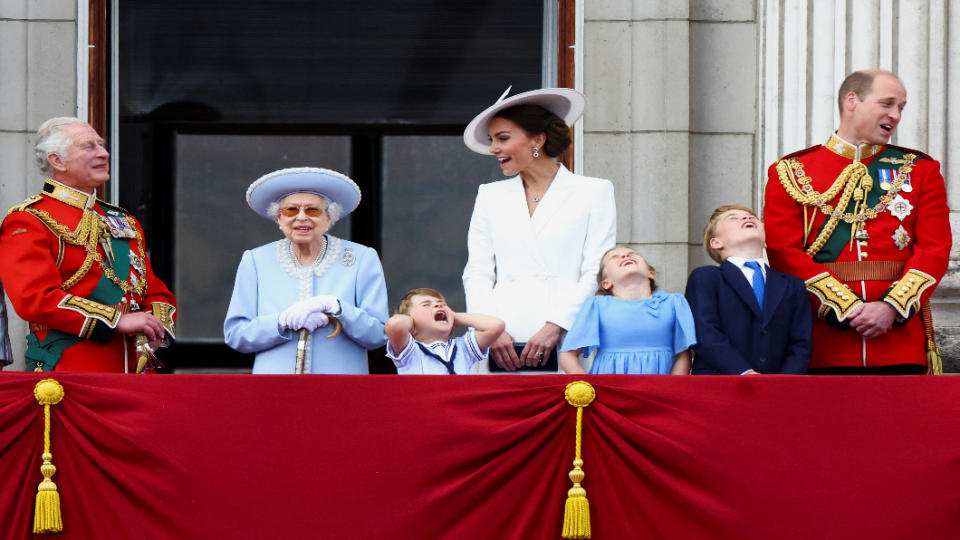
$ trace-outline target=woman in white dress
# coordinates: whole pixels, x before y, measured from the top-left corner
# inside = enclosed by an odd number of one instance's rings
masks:
[[[473,119],[464,132],[465,145],[476,152],[495,156],[508,179],[479,186],[468,235],[468,261],[462,275],[468,312],[491,314],[506,321],[506,330],[490,349],[491,367],[511,371],[534,368],[545,363],[576,316],[584,299],[593,292],[601,255],[615,244],[616,211],[611,181],[573,174],[554,160],[570,145],[569,126],[580,117],[585,103],[581,93],[568,89],[539,89],[500,100]]]

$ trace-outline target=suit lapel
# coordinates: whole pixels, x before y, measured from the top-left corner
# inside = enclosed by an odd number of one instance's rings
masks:
[[[721,266],[722,273],[725,280],[741,299],[758,317],[761,316],[761,310],[753,291],[752,287],[741,270],[735,265],[728,261],[724,261]],[[765,296],[769,295],[765,291]]]
[[[530,216],[521,177],[512,178],[508,200],[516,201],[516,205],[510,204],[508,210],[510,218],[516,225],[514,229],[523,239],[526,246],[525,252],[530,256],[534,264],[542,268],[547,268],[541,254],[533,216]]]
[[[534,234],[538,235],[550,227],[557,212],[564,207],[569,208],[573,206],[565,203],[575,193],[576,182],[572,174],[561,164],[553,181],[531,217]]]

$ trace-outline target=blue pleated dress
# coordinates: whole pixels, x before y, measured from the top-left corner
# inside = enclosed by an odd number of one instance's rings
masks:
[[[585,348],[584,354],[600,348],[589,371],[593,374],[669,374],[674,361],[674,356],[696,344],[695,328],[691,310],[683,294],[658,292],[648,299],[625,300],[610,296],[592,296],[587,298],[561,347],[562,351]]]

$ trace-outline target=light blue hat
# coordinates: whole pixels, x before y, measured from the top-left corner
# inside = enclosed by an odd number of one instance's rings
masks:
[[[292,193],[311,193],[324,196],[341,206],[343,210],[341,217],[345,216],[357,208],[361,199],[361,191],[355,182],[345,175],[329,169],[309,167],[298,167],[278,170],[267,174],[259,178],[248,187],[246,194],[247,203],[257,214],[272,220],[276,218],[268,213],[268,209],[271,204]]]

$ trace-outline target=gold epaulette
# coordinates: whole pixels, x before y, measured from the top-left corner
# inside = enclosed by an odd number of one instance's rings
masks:
[[[853,309],[863,301],[844,283],[838,280],[828,272],[824,272],[804,282],[807,290],[816,295],[823,303],[818,313],[819,319],[824,319],[827,311],[832,310],[835,314],[838,321],[843,322]]]
[[[893,306],[903,318],[908,318],[920,308],[920,297],[927,288],[934,285],[937,280],[922,271],[910,269],[891,288],[882,300]]]
[[[14,212],[19,211],[23,211],[28,207],[42,200],[44,198],[40,195],[36,194],[21,202],[15,205],[8,210],[7,215]]]

